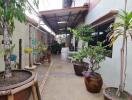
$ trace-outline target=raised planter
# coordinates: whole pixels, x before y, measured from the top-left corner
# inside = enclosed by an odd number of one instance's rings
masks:
[[[104,96],[104,100],[132,100],[132,98],[130,94],[128,92],[124,91],[119,98],[116,94],[116,93],[118,89],[119,88],[112,87],[108,87],[106,88],[105,88],[103,92]]]
[[[95,72],[94,73],[90,72],[83,72],[84,78],[85,76],[84,80],[86,88],[89,92],[94,93],[99,93],[101,90],[103,83],[103,82],[102,78],[100,74]]]
[[[1,72],[0,75],[0,100],[28,100],[31,93],[32,88],[31,87],[34,83],[34,81],[35,75],[30,72],[31,71],[21,70],[13,70],[12,72],[13,76],[10,78],[6,79],[3,77],[3,73],[5,72]]]
[[[89,70],[88,69],[88,64],[84,62],[80,62],[74,61],[73,63],[75,74],[79,76],[83,76],[82,72],[85,71]]]

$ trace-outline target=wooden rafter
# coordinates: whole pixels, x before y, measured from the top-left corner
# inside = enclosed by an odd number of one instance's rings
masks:
[[[76,7],[72,8],[59,9],[46,11],[41,11],[40,14],[41,16],[45,16],[44,17],[43,19],[47,21],[45,22],[49,24],[47,25],[52,28],[50,29],[54,29],[52,30],[57,33],[62,33],[60,32],[65,33],[67,31],[67,27],[69,27],[73,28],[81,21],[83,21],[80,19],[84,19],[85,15],[86,17],[86,12],[88,12],[88,7],[84,6],[80,7]],[[59,20],[61,23],[61,21],[65,21],[68,23],[64,23],[58,24]],[[58,30],[60,29],[62,28],[62,30]],[[63,29],[64,27],[64,31]]]
[[[59,27],[58,22],[59,20],[57,19],[59,19],[55,13],[55,17],[56,21],[55,21],[57,29],[56,28],[57,32],[59,32]]]
[[[72,12],[69,12],[68,19],[67,17],[67,22],[71,23],[69,21],[69,20],[71,16]],[[67,31],[68,23],[66,23],[65,30],[67,34]]]
[[[80,10],[74,19],[71,25],[72,28],[76,27],[75,26],[75,24],[77,21],[78,16],[82,13],[81,12]]]
[[[45,23],[55,32],[56,32],[56,31],[48,21],[46,17],[44,15],[42,16],[43,18]]]
[[[68,14],[64,14],[66,15],[56,15],[59,17],[66,17],[70,15]],[[54,16],[50,17],[47,18],[48,20],[54,18]],[[76,16],[76,13],[72,13],[74,14],[71,14],[71,16]]]

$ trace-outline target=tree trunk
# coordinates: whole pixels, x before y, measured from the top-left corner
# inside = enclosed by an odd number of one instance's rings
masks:
[[[116,94],[118,95],[116,96],[120,96],[121,94],[124,90],[124,76],[125,78],[124,74],[124,70],[126,63],[125,57],[126,59],[125,54],[124,50],[125,52],[126,39],[126,28],[124,28],[123,42],[122,44],[121,53],[121,63],[120,76],[120,84],[118,90]]]
[[[9,35],[6,24],[4,26],[4,32],[3,36],[4,42],[4,48],[5,54],[4,54],[5,68],[5,76],[4,74],[5,78],[8,78],[12,76],[11,68],[10,64],[11,66],[10,57],[9,59],[10,55],[10,39]]]

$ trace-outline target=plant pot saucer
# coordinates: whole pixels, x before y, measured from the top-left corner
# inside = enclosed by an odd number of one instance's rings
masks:
[[[34,65],[41,65],[43,63],[37,62],[35,62]]]
[[[25,69],[29,70],[33,70],[36,69],[37,66],[33,65],[31,66],[33,67],[29,67],[28,65],[24,67],[26,68]]]
[[[128,92],[124,91],[123,92],[120,97],[116,96],[116,91],[117,93],[118,88],[114,87],[108,87],[103,90],[104,100],[132,100],[132,98],[130,94]]]

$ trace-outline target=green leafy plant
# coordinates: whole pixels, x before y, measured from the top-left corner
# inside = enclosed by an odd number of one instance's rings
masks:
[[[5,50],[2,49],[0,52],[0,56],[7,55],[7,54],[11,54],[13,51],[15,47],[15,44],[14,44],[12,45],[11,45],[9,49]]]
[[[126,9],[126,4],[125,6],[125,10],[120,11],[118,15],[117,16],[117,17],[119,21],[120,22],[116,22],[112,24],[110,29],[111,29],[110,33],[109,34],[109,38],[111,42],[112,45],[118,38],[119,37],[121,37],[122,41],[122,46],[120,50],[121,52],[121,62],[120,60],[121,64],[120,78],[120,82],[119,87],[117,93],[118,96],[120,96],[123,91],[124,91],[126,78],[127,61],[127,43],[128,37],[131,37],[132,40],[132,12],[127,12]]]
[[[2,30],[0,32],[2,32],[3,36],[4,47],[4,51],[8,51],[10,49],[10,45],[11,37],[15,28],[14,23],[14,19],[16,19],[21,22],[26,22],[25,11],[27,7],[27,0],[0,0],[0,16],[1,14],[0,19],[0,27]],[[11,68],[10,65],[11,65],[9,57],[10,57],[10,53],[4,55],[5,67],[5,76],[4,74],[5,78],[9,77],[8,78],[12,76]]]
[[[36,55],[43,53],[47,51],[47,45],[45,45],[45,44],[40,42],[37,47],[33,48],[33,54]]]
[[[40,53],[46,51],[47,49],[47,45],[45,45],[45,44],[41,42],[39,43],[37,48]]]
[[[71,55],[73,61],[83,62],[83,60],[86,56],[87,57],[86,53],[83,49],[78,52]]]
[[[84,41],[89,42],[87,41],[92,41],[92,38],[91,33],[95,32],[94,31],[89,25],[81,25],[75,29],[73,29],[69,30],[74,34],[72,35],[76,35],[74,36]]]
[[[97,42],[97,45],[95,46],[90,46],[84,49],[83,52],[86,52],[84,54],[88,57],[89,61],[89,71],[90,69],[93,73],[94,72],[100,68],[99,63],[105,59],[106,54],[110,53],[111,52],[105,49],[107,48],[102,45],[104,43],[100,42]]]

